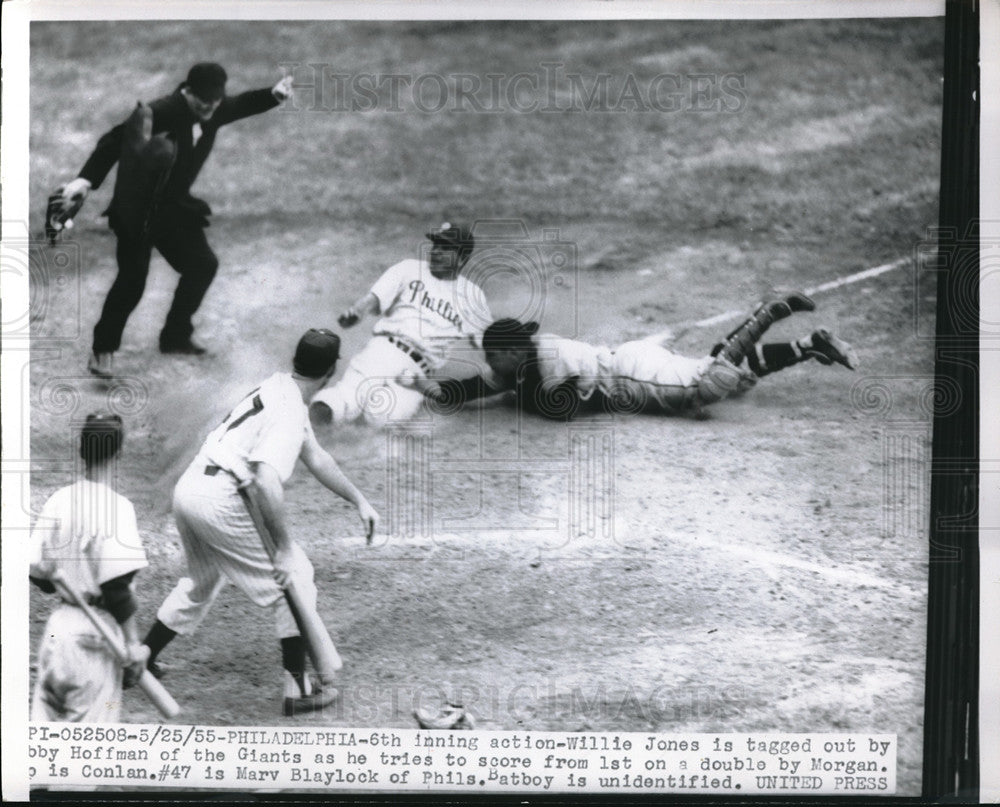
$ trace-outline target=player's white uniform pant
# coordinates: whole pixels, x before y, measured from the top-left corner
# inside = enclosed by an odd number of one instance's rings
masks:
[[[163,624],[180,634],[190,634],[199,626],[228,579],[258,605],[274,610],[278,639],[299,635],[299,630],[282,591],[274,580],[273,566],[245,504],[224,471],[212,477],[205,475],[203,467],[192,465],[179,480],[174,492],[173,511],[187,559],[188,576],[181,578],[159,609],[157,617]],[[294,583],[306,601],[315,605],[317,597],[312,564],[300,546],[292,543]]]
[[[403,371],[409,371],[422,378],[427,374],[421,366],[384,336],[376,335],[351,360],[344,374],[333,386],[321,390],[313,396],[312,402],[320,401],[330,407],[335,423],[349,422],[362,418],[374,425],[385,425],[393,421],[403,421],[414,417],[423,405],[424,397],[418,390],[398,384],[396,380]]]
[[[612,363],[611,394],[617,406],[635,411],[648,407],[670,412],[677,412],[693,406],[715,402],[734,393],[748,389],[757,379],[751,372],[736,367],[721,356],[693,358],[677,354],[651,341],[639,340],[624,344],[615,350]]]
[[[63,604],[51,614],[46,624],[39,654],[37,677],[30,718],[38,721],[120,722],[122,695],[122,667],[103,638],[80,608]],[[122,641],[121,629],[112,617],[99,609],[94,609],[114,634]]]

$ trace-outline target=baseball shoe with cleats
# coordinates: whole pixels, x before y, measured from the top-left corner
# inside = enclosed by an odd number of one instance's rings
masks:
[[[764,303],[758,308],[758,312],[764,310],[776,321],[786,318],[796,312],[811,311],[815,310],[815,303],[807,296],[798,292],[793,292],[782,299]]]
[[[312,692],[308,695],[296,697],[285,697],[283,701],[282,713],[285,718],[320,710],[334,703],[340,696],[339,690],[331,687],[325,687],[313,678],[312,685]]]
[[[90,373],[100,378],[107,379],[113,378],[112,361],[113,354],[110,352],[101,353],[93,352],[88,362],[87,367]]]
[[[333,412],[330,406],[320,401],[314,401],[310,404],[309,411],[310,420],[313,426],[327,426],[331,424],[333,420]]]
[[[831,365],[836,362],[852,370],[856,370],[859,365],[859,360],[856,352],[851,345],[835,336],[825,329],[821,329],[814,332],[811,336],[811,347],[805,348],[804,353],[825,365]]]

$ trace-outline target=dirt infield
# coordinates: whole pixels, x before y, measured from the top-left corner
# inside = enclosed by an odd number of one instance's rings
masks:
[[[425,227],[443,217],[476,219],[534,252],[527,275],[491,278],[485,287],[495,314],[537,313],[545,329],[609,346],[915,254],[937,218],[942,20],[713,23],[361,24],[128,24],[130,53],[115,52],[122,25],[34,23],[31,44],[31,230],[39,233],[46,193],[81,167],[98,137],[136,102],[171,91],[192,60],[210,56],[227,66],[233,90],[274,83],[280,62],[331,65],[330,73],[458,76],[563,70],[552,96],[501,97],[499,110],[447,107],[403,93],[400,107],[341,111],[327,86],[300,93],[299,108],[227,126],[195,189],[216,209],[209,235],[222,267],[196,321],[213,354],[204,359],[162,357],[155,340],[177,278],[159,257],[116,360],[123,379],[108,389],[84,375],[91,331],[114,273],[114,239],[99,217],[113,182],[93,193],[65,247],[72,260],[61,284],[51,262],[32,279],[39,300],[31,369],[32,509],[71,475],[73,422],[100,405],[121,410],[129,428],[119,489],[135,503],[152,564],[139,583],[143,627],[185,567],[169,506],[171,488],[206,432],[246,390],[286,362],[303,327],[326,326],[391,263],[417,254]],[[899,738],[899,796],[920,792],[931,403],[955,393],[933,384],[934,272],[909,262],[878,277],[815,295],[819,310],[774,325],[767,340],[791,340],[823,325],[856,345],[863,367],[856,373],[808,362],[764,379],[748,395],[711,406],[707,418],[589,415],[565,426],[497,408],[428,415],[401,429],[327,429],[320,438],[383,514],[386,529],[366,548],[353,512],[300,468],[287,490],[289,523],[315,564],[322,612],[345,660],[340,703],[323,713],[293,720],[279,717],[280,655],[269,617],[228,588],[200,633],[171,643],[163,657],[184,720],[225,725],[413,726],[411,709],[461,698],[484,729],[896,732]],[[702,356],[735,322],[679,329],[675,349]],[[672,75],[675,109],[653,109],[648,92],[658,75]],[[593,93],[598,74],[610,74],[607,109],[573,110]],[[30,614],[33,653],[51,602],[33,592]],[[125,719],[156,722],[148,703],[129,693]],[[343,335],[347,356],[365,342],[371,320]],[[621,97],[629,75],[649,109]],[[705,76],[706,110],[694,76]]]

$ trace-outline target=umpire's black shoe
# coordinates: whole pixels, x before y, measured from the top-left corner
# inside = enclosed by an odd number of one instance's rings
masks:
[[[147,669],[153,677],[159,680],[165,676],[165,671],[156,661],[148,660],[146,667]]]
[[[189,338],[178,340],[165,340],[161,338],[159,345],[160,352],[166,354],[174,354],[198,356],[206,355],[207,349],[195,343]]]
[[[314,681],[312,694],[298,697],[284,697],[282,710],[283,716],[289,717],[320,710],[333,703],[340,697],[338,689],[326,689]]]

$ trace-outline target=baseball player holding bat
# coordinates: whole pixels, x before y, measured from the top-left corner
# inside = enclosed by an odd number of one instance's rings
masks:
[[[148,565],[131,503],[114,490],[114,460],[124,439],[122,421],[117,415],[89,414],[81,432],[79,452],[85,467],[83,478],[57,491],[47,500],[31,534],[30,580],[45,592],[59,595],[62,601],[47,620],[38,654],[38,669],[30,718],[41,721],[114,722],[120,721],[124,666],[126,684],[133,684],[142,676],[148,651],[140,645],[134,615],[138,606],[131,586],[135,573]],[[121,659],[105,638],[105,632],[120,649]],[[95,626],[86,610],[104,624]]]
[[[854,370],[859,362],[851,346],[822,328],[791,343],[757,344],[770,325],[798,311],[814,311],[815,303],[803,294],[796,293],[761,305],[705,357],[694,358],[681,355],[647,339],[628,342],[614,350],[538,332],[538,323],[506,319],[495,321],[484,332],[483,343],[489,372],[468,379],[418,380],[414,386],[446,407],[456,407],[469,400],[512,392],[518,408],[552,419],[568,420],[587,407],[611,412],[651,411],[666,414],[701,411],[701,407],[752,387],[759,378],[812,358],[825,366],[837,363]]]
[[[353,358],[340,381],[314,396],[312,410],[318,422],[350,422],[361,418],[376,425],[413,418],[423,402],[421,393],[396,381],[401,372],[422,378],[444,365],[453,346],[464,339],[478,350],[483,330],[492,319],[482,288],[462,272],[476,246],[470,226],[445,222],[425,235],[432,242],[427,259],[406,259],[387,269],[366,294],[341,314],[337,322],[343,327],[353,327],[365,314],[379,314],[370,342]]]
[[[300,339],[295,352],[292,372],[278,372],[248,394],[209,435],[199,452],[176,485],[173,502],[174,515],[187,558],[187,573],[165,599],[143,643],[150,649],[149,666],[155,675],[161,672],[155,662],[161,650],[178,634],[190,634],[199,626],[228,579],[258,605],[273,610],[285,673],[283,713],[288,716],[323,708],[334,701],[339,693],[328,686],[340,662],[316,609],[317,594],[311,563],[302,548],[288,533],[284,517],[283,488],[299,459],[325,487],[356,506],[369,541],[380,518],[368,501],[315,439],[306,409],[311,397],[331,379],[339,354],[340,339],[330,331],[312,329]],[[307,654],[312,656],[319,678],[305,674]]]
[[[119,349],[127,320],[142,298],[154,247],[181,276],[158,342],[162,353],[200,355],[207,351],[192,340],[193,319],[216,273],[219,262],[204,234],[212,211],[206,202],[191,195],[190,190],[212,149],[220,127],[276,107],[292,95],[292,76],[283,77],[275,86],[226,95],[227,72],[217,63],[201,62],[191,67],[185,81],[171,94],[141,105],[138,119],[134,110],[129,119],[104,133],[77,177],[56,190],[49,198],[46,214],[46,233],[52,242],[70,224],[91,190],[99,187],[117,161],[119,165],[113,198],[105,213],[117,239],[118,272],[93,332],[93,351],[88,363],[89,372],[103,378],[112,377],[112,354]],[[141,117],[148,114],[148,126]]]

